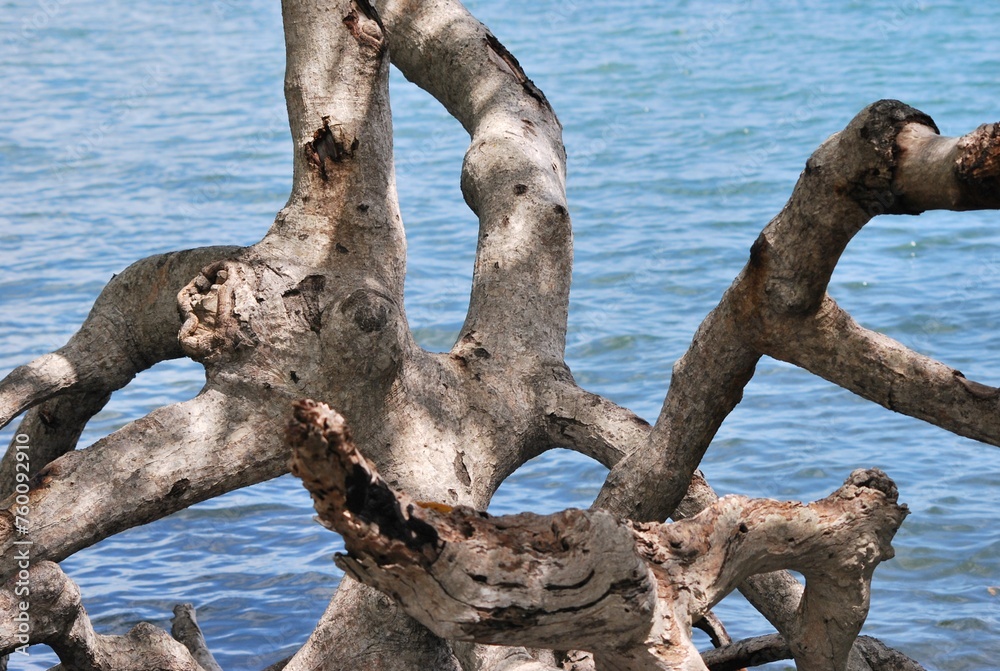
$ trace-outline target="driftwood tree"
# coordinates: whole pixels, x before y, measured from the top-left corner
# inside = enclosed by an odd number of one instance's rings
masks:
[[[831,273],[852,236],[877,214],[1000,207],[1000,126],[984,126],[961,138],[940,137],[931,118],[896,101],[875,102],[814,152],[786,206],[753,243],[748,262],[677,364],[656,426],[577,386],[563,359],[572,253],[560,124],[545,97],[498,40],[454,0],[431,3],[285,0],[286,95],[294,148],[293,191],[267,235],[254,246],[202,248],[142,259],[109,282],[79,332],[62,348],[14,370],[0,385],[0,427],[25,414],[1,467],[0,651],[10,653],[26,642],[51,644],[67,669],[216,669],[189,608],[178,609],[173,636],[143,624],[123,638],[95,634],[75,587],[54,563],[113,534],[231,490],[286,473],[294,445],[294,468],[313,494],[321,520],[344,534],[351,555],[341,561],[348,574],[306,645],[282,668],[494,670],[731,668],[792,655],[801,670],[917,669],[917,664],[858,633],[867,613],[869,583],[905,513],[890,479],[879,471],[855,471],[833,495],[808,506],[716,496],[695,469],[764,354],[791,362],[882,405],[998,446],[997,391],[856,324],[825,292]],[[462,192],[481,221],[470,308],[459,338],[449,353],[431,354],[415,345],[403,309],[405,238],[395,193],[387,78],[389,61],[441,102],[472,136],[462,172]],[[503,480],[526,461],[554,445],[580,451],[612,469],[593,511],[494,519],[480,513]],[[203,363],[208,381],[196,399],[160,408],[83,450],[73,449],[83,427],[115,391],[157,361],[184,356]],[[729,643],[709,608],[737,586],[781,635],[728,645],[699,657],[689,639],[694,625]],[[293,401],[307,396],[325,403],[299,402],[286,440]],[[807,586],[779,570],[801,570]],[[406,611],[385,607],[391,595]]]

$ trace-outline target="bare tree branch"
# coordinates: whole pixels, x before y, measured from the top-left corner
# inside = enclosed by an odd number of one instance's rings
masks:
[[[174,616],[172,620],[171,635],[174,639],[182,643],[188,650],[193,658],[204,671],[223,671],[209,649],[197,621],[195,607],[191,604],[178,604],[173,608]]]
[[[550,434],[554,444],[575,449],[596,459],[606,459],[605,465],[612,467],[626,454],[642,444],[650,432],[649,425],[629,411],[579,388],[573,383],[555,382],[550,387],[549,410],[546,414],[551,422]],[[797,608],[803,596],[803,585],[785,570],[749,576],[738,588],[751,604],[780,632],[790,632],[796,625],[798,615]],[[672,517],[677,520],[693,517],[718,501],[719,497],[699,471],[695,471],[684,498],[676,508]],[[856,652],[851,655],[849,671],[871,671],[871,667],[862,653]],[[906,657],[894,651],[901,659]]]
[[[550,648],[557,631],[567,647],[580,647],[573,635],[584,636],[587,620],[593,625],[619,611],[608,603],[645,599],[646,611],[614,618],[585,635],[587,640],[624,641],[641,635],[649,628],[648,613],[655,596],[645,567],[632,550],[631,533],[606,514],[598,511],[593,521],[573,510],[555,517],[546,533],[544,523],[537,529],[522,529],[518,523],[541,518],[528,514],[510,517],[510,524],[496,529],[490,516],[462,508],[439,529],[427,521],[439,522],[433,510],[397,497],[354,447],[342,418],[322,404],[300,402],[289,430],[289,442],[298,447],[293,455],[292,470],[315,496],[319,519],[330,525],[343,519],[356,526],[344,539],[348,549],[359,561],[342,559],[340,566],[355,578],[363,578],[393,596],[410,614],[443,638]],[[511,547],[521,547],[528,555],[515,559],[499,554],[475,559],[476,549],[465,543],[506,531],[511,534]],[[425,570],[436,565],[449,573],[445,594],[439,585],[428,593]],[[393,565],[406,576],[389,588],[377,578],[378,567]],[[562,585],[544,592],[546,601],[541,609],[525,609],[541,584]],[[548,565],[545,554],[560,549],[568,554],[564,569]],[[597,576],[597,567],[587,563],[613,557],[611,573]],[[581,589],[593,597],[591,607],[580,611],[578,598]],[[365,549],[366,538],[382,546],[371,555]],[[593,542],[593,553],[584,553],[574,543]],[[535,623],[525,631],[516,631],[529,620]],[[579,624],[574,633],[565,626],[571,622]],[[512,596],[498,593],[512,588]],[[467,626],[477,633],[472,638]],[[474,605],[462,602],[472,598]]]
[[[776,661],[791,659],[792,655],[790,648],[783,638],[778,633],[739,641],[701,653],[703,661],[710,671],[740,671],[745,668],[757,666]]]
[[[33,528],[19,531],[13,499],[0,514],[0,576],[20,573],[13,542],[30,536],[34,558],[58,559],[119,531],[228,490],[280,474],[287,467],[275,430],[289,398],[310,395],[333,402],[347,416],[386,480],[353,448],[341,418],[318,405],[300,404],[290,437],[297,446],[294,467],[313,495],[322,520],[344,533],[350,555],[339,560],[349,574],[392,595],[391,599],[348,577],[307,643],[283,668],[476,671],[706,668],[690,640],[691,629],[723,595],[756,572],[743,588],[783,634],[801,670],[865,671],[865,659],[907,661],[876,645],[851,647],[867,613],[870,573],[892,553],[889,541],[905,514],[891,481],[879,471],[856,471],[838,492],[809,506],[716,496],[695,470],[723,420],[738,403],[761,355],[782,356],[883,404],[967,435],[997,442],[996,391],[856,326],[825,294],[830,275],[851,237],[876,213],[998,206],[998,126],[982,127],[965,138],[939,138],[929,117],[900,103],[885,100],[868,108],[813,154],[787,206],[762,232],[744,269],[677,364],[656,426],[576,386],[563,361],[572,253],[561,127],[546,99],[506,48],[454,0],[426,3],[391,0],[377,10],[366,0],[319,3],[283,0],[287,56],[285,87],[294,152],[293,192],[265,238],[254,247],[199,250],[140,261],[109,284],[81,331],[62,349],[16,370],[0,384],[0,425],[32,406],[23,426],[40,436],[29,495]],[[458,341],[449,354],[431,355],[416,347],[404,314],[405,240],[395,192],[387,85],[388,44],[401,71],[440,100],[473,137],[462,172],[462,194],[481,221],[470,308]],[[553,443],[577,449],[613,469],[597,502],[611,510],[494,518],[456,503],[484,505],[509,472]],[[204,363],[209,384],[196,400],[157,410],[88,449],[69,454],[86,422],[113,391],[153,362],[184,354]],[[77,595],[69,603],[68,668],[131,668],[117,645],[93,635]],[[169,658],[156,668],[215,668],[192,615],[181,609],[176,627],[202,666],[161,632],[139,625],[136,643]],[[765,573],[787,565],[807,575],[805,589],[786,573]],[[569,647],[593,650],[594,656],[546,652]],[[431,502],[422,505],[395,491],[396,486]],[[711,625],[719,644],[727,641],[722,625]],[[670,515],[690,518],[669,526],[658,523]],[[623,524],[614,514],[648,522]]]
[[[17,464],[18,436],[26,436],[29,442],[25,475],[32,477],[58,457],[75,448],[88,421],[102,409],[110,398],[110,393],[103,395],[91,392],[61,394],[29,409],[19,425],[0,464],[0,501],[14,492],[17,481]]]
[[[995,195],[1000,185],[1000,139],[995,126],[985,126],[960,139],[937,139],[937,128],[927,115],[896,101],[879,101],[864,109],[844,130],[828,139],[811,155],[787,205],[765,228],[752,247],[748,264],[700,327],[688,352],[677,362],[663,408],[646,444],[614,465],[596,504],[639,519],[665,520],[682,500],[689,479],[722,421],[736,405],[760,355],[771,354],[812,368],[854,390],[863,390],[866,382],[876,379],[875,390],[865,390],[867,396],[901,412],[910,412],[968,436],[994,436],[997,391],[965,380],[946,367],[852,328],[845,314],[838,322],[825,293],[832,271],[851,238],[876,214],[912,213],[928,207],[985,208],[998,206]],[[810,333],[798,325],[811,321],[825,326]],[[920,404],[936,394],[945,396],[925,406]]]
[[[746,667],[753,667],[776,661],[792,659],[792,650],[780,634],[772,634],[743,640],[702,653],[703,660],[710,671],[738,671]],[[855,642],[855,648],[867,666],[877,671],[926,671],[923,667],[900,653],[888,648],[879,640],[868,636],[859,636]]]
[[[941,137],[933,125],[914,123],[903,127],[898,136],[899,162],[892,187],[906,208],[913,213],[939,209],[958,211],[1000,209],[1000,124],[987,124],[966,135],[959,137]]]
[[[379,6],[391,44],[392,62],[411,80],[434,96],[468,131],[472,139],[462,170],[462,191],[469,206],[479,217],[480,227],[470,308],[454,351],[481,348],[495,356],[501,356],[508,367],[521,367],[538,359],[561,364],[564,350],[572,258],[571,228],[565,193],[565,154],[559,122],[544,95],[526,75],[512,54],[456,0],[431,3],[391,0]]]
[[[888,647],[881,641],[875,638],[867,636],[860,636],[856,643],[856,648],[867,663],[876,671],[926,671],[923,666],[899,652]]]
[[[112,279],[101,293],[84,323],[64,347],[15,369],[0,382],[0,429],[24,410],[57,394],[71,391],[92,393],[100,398],[126,385],[139,372],[160,361],[184,356],[176,340],[180,323],[177,313],[176,294],[203,266],[239,251],[237,247],[207,247],[148,257],[133,264]]]
[[[674,366],[669,390],[658,419],[645,444],[627,455],[613,467],[594,505],[618,514],[644,520],[666,520],[683,498],[692,475],[723,421],[741,400],[743,389],[751,378],[760,355],[746,342],[743,321],[733,305],[731,288],[718,306],[700,326],[688,351]]]
[[[267,667],[262,671],[282,671],[288,667],[288,665],[292,658],[290,657],[279,661]]]
[[[279,440],[268,435],[264,428],[278,424],[278,419],[256,415],[236,399],[208,390],[190,401],[160,408],[85,449],[67,453],[42,470],[30,483],[29,499],[30,519],[26,533],[21,533],[15,497],[6,498],[0,511],[0,575],[5,579],[17,572],[13,543],[26,539],[32,541],[32,558],[57,561],[122,530],[160,518],[202,500],[280,475],[287,469],[287,459]]]
[[[583,390],[570,378],[555,380],[547,383],[543,394],[545,405],[544,410],[549,440],[555,446],[569,448],[588,456],[610,469],[632,450],[643,444],[648,437],[651,428],[649,423],[631,411],[616,404],[599,395]]]
[[[53,648],[62,663],[53,671],[214,671],[199,665],[184,646],[161,629],[147,623],[138,624],[124,636],[104,636],[96,633],[82,604],[79,588],[53,562],[43,561],[8,580],[0,592],[0,653],[12,653],[22,645],[44,643]],[[24,609],[27,604],[21,586],[30,586],[30,608]]]
[[[405,273],[405,238],[396,195],[392,153],[392,128],[388,97],[388,58],[381,20],[369,2],[338,2],[329,7],[287,0],[281,3],[286,45],[285,92],[294,149],[293,189],[288,202],[263,240],[253,248],[265,265],[288,259],[321,273],[349,302],[351,295],[363,310],[369,331],[377,325],[379,305],[365,306],[387,300],[402,310],[402,290]]]
[[[712,612],[708,611],[699,619],[693,621],[693,627],[705,632],[709,637],[711,642],[716,648],[731,644],[732,640],[721,620]]]
[[[889,337],[862,328],[827,295],[817,313],[798,320],[787,320],[780,331],[767,338],[766,352],[773,357],[793,363],[888,409],[918,418],[958,434],[1000,447],[1000,389],[969,380],[960,371],[911,350]]]

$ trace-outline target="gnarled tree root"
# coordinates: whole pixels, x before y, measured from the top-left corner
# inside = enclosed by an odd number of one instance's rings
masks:
[[[348,554],[336,560],[348,574],[391,595],[409,615],[443,638],[484,643],[546,648],[565,647],[592,651],[600,669],[706,669],[690,638],[692,624],[748,576],[787,567],[806,575],[805,593],[799,607],[800,625],[788,644],[801,671],[843,669],[867,613],[871,574],[878,563],[894,556],[890,541],[908,511],[898,503],[895,485],[881,470],[858,470],[831,496],[809,505],[732,496],[723,498],[694,518],[671,524],[623,522],[603,510],[569,510],[546,516],[530,514],[496,517],[467,508],[421,504],[392,489],[356,449],[343,418],[321,403],[298,401],[287,437],[293,448],[292,469],[311,493],[321,522],[343,535]]]

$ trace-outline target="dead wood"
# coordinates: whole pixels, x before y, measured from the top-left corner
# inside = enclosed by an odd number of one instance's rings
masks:
[[[547,516],[530,514],[496,517],[468,508],[421,504],[390,487],[355,447],[345,420],[322,403],[300,401],[288,429],[288,441],[293,448],[292,469],[312,495],[320,521],[343,536],[347,553],[336,560],[349,575],[383,591],[431,631],[446,639],[548,648],[564,645],[593,652],[600,669],[684,669],[705,668],[691,640],[691,628],[709,609],[750,575],[791,567],[806,576],[805,592],[798,609],[798,626],[789,643],[800,670],[846,669],[852,645],[867,614],[871,575],[878,563],[893,556],[890,541],[908,511],[897,503],[896,485],[878,469],[855,471],[837,492],[808,506],[733,496],[723,498],[693,518],[671,524],[622,522],[602,510],[570,510]]]

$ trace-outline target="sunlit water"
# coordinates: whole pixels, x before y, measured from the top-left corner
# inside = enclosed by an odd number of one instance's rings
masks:
[[[551,100],[565,128],[576,255],[567,356],[579,382],[654,420],[668,384],[670,367],[744,262],[756,233],[783,205],[808,154],[869,101],[897,97],[931,114],[946,134],[960,134],[1000,116],[1000,4],[937,2],[578,2],[471,2]],[[66,342],[111,274],[147,254],[213,243],[250,244],[263,235],[290,188],[290,153],[282,95],[283,50],[278,0],[88,2],[9,0],[0,5],[0,374]],[[958,671],[996,669],[1000,658],[1000,587],[1000,451],[884,410],[793,367],[764,359],[739,408],[728,419],[702,465],[719,492],[807,500],[832,492],[856,466],[878,466],[892,474],[912,512],[896,538],[897,558],[877,570],[867,631],[935,669]],[[312,523],[308,496],[295,480],[283,478],[209,502],[104,542],[65,561],[100,631],[122,633],[142,619],[166,626],[174,602],[193,601],[211,647],[226,671],[259,669],[301,646],[339,580],[329,556],[340,547],[338,538]],[[1000,337],[995,316],[1000,260],[999,214],[939,214],[876,219],[852,243],[835,273],[830,293],[860,321],[989,384],[999,383]],[[448,349],[464,317],[475,244],[475,220],[462,202],[458,182],[466,137],[434,101],[394,74],[393,89],[400,195],[409,237],[408,313],[420,341],[430,349]],[[558,449],[515,473],[494,500],[494,512],[587,507],[606,472],[586,459]],[[192,397],[201,385],[200,369],[187,361],[159,365],[119,393],[86,430],[85,445],[162,404]],[[717,609],[736,637],[765,633],[768,627],[745,603],[727,601]],[[55,658],[40,648],[13,661],[13,669],[45,669]]]

